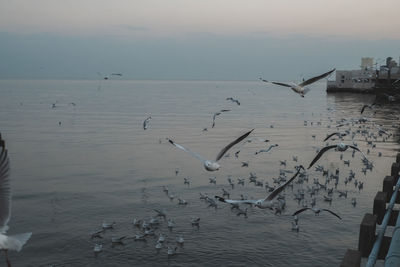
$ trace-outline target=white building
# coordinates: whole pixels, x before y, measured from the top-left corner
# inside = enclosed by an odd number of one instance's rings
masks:
[[[394,60],[388,60],[390,66],[381,66],[379,70],[373,67],[374,65],[373,58],[361,58],[361,65],[359,70],[336,70],[336,81],[328,81],[327,88],[327,92],[345,92],[368,93],[373,93],[375,88],[378,84],[381,86],[393,83],[395,80],[400,78],[400,68]]]

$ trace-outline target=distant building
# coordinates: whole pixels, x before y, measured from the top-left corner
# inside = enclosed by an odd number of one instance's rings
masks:
[[[372,58],[366,57],[361,59],[360,69],[356,70],[336,70],[336,81],[328,81],[327,88],[327,92],[344,92],[367,93],[375,93],[375,90],[382,88],[390,89],[391,87],[400,86],[400,68],[397,62],[390,57],[386,58],[386,65],[380,66],[379,69]]]
[[[369,68],[373,68],[373,60],[374,62],[373,58],[367,57],[365,57],[361,59],[361,69]]]

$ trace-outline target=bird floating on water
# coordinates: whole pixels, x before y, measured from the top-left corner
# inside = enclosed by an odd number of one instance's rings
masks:
[[[216,171],[220,169],[220,165],[218,162],[229,149],[247,137],[254,129],[252,129],[252,130],[244,134],[232,142],[230,143],[219,152],[217,156],[215,161],[205,159],[200,155],[194,152],[193,152],[186,148],[176,143],[170,139],[166,138],[171,144],[180,149],[188,153],[194,157],[198,159],[203,162],[204,168],[208,171]]]

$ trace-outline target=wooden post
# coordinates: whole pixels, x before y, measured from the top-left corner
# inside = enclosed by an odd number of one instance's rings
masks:
[[[375,240],[375,236],[376,226],[377,216],[372,214],[366,213],[364,216],[360,226],[359,240],[358,249],[361,253],[362,257],[368,257],[371,251],[373,244]]]
[[[386,205],[387,193],[379,191],[378,191],[374,199],[373,210],[373,214],[376,215],[377,215],[377,223],[380,224],[381,224],[386,211]]]
[[[396,157],[396,163],[400,163],[400,153],[398,153]]]
[[[397,219],[399,214],[399,210],[392,210],[392,211],[388,224],[390,226],[395,226],[396,224]]]
[[[357,250],[348,249],[343,259],[342,260],[340,267],[360,267],[361,263],[361,252]]]
[[[394,183],[396,184],[399,177],[400,163],[392,163],[391,170],[391,176],[395,177],[394,178]]]
[[[394,183],[394,177],[392,176],[386,176],[383,181],[383,192],[387,193],[387,197],[386,202],[389,202],[391,197],[393,193],[393,188],[395,184]]]

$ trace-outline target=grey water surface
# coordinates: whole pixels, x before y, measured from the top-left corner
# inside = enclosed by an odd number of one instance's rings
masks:
[[[332,171],[340,169],[339,190],[348,190],[348,198],[341,198],[334,192],[332,204],[323,201],[324,190],[316,196],[318,207],[332,209],[344,219],[340,220],[326,212],[317,217],[310,211],[299,215],[299,232],[291,232],[292,213],[303,206],[292,197],[298,189],[311,187],[315,177],[324,182],[322,173],[309,169],[309,182],[285,189],[286,209],[282,215],[248,206],[248,218],[238,217],[228,204],[219,202],[217,209],[207,207],[206,203],[199,199],[199,193],[222,196],[222,187],[230,192],[232,199],[239,199],[241,194],[254,198],[263,198],[268,195],[265,189],[249,183],[249,172],[256,172],[258,179],[273,185],[273,178],[279,177],[280,160],[287,160],[287,170],[294,170],[294,165],[303,164],[306,168],[316,154],[315,147],[324,147],[326,134],[336,131],[336,121],[341,119],[360,118],[360,110],[363,104],[373,102],[375,96],[348,94],[326,95],[324,82],[312,85],[309,94],[302,98],[289,89],[258,82],[220,81],[115,81],[33,80],[0,80],[0,131],[9,151],[13,197],[9,234],[32,231],[33,235],[21,252],[9,252],[11,266],[338,266],[347,248],[357,248],[360,223],[365,212],[372,212],[373,198],[381,188],[383,178],[390,173],[390,167],[400,146],[394,138],[384,142],[378,137],[375,149],[368,145],[364,138],[357,134],[355,141],[364,153],[370,148],[368,159],[374,163],[374,169],[363,174],[360,153],[352,158],[350,149],[343,153],[343,159],[351,161],[349,168],[339,158],[340,152],[328,151],[317,163]],[[156,233],[167,235],[167,241],[158,253],[155,248],[157,237],[147,237],[146,243],[127,239],[123,245],[111,245],[111,238],[126,235],[130,237],[141,232],[132,225],[133,218],[148,220],[157,214],[152,209],[165,210],[168,218],[172,218],[177,225],[171,232],[163,220]],[[210,159],[215,159],[220,149],[240,135],[254,128],[251,137],[270,139],[269,144],[255,140],[233,147],[220,162],[222,167],[218,172],[207,172],[199,161],[168,143],[166,137]],[[386,105],[375,110],[366,109],[363,115],[371,120],[365,124],[376,132],[374,124],[381,124],[393,133],[398,122],[399,108],[394,105]],[[101,228],[102,221],[116,222],[114,229],[106,231],[102,239],[90,239],[90,233]],[[352,183],[345,185],[344,180],[351,169],[355,171],[357,180],[364,182],[364,188],[360,191]],[[175,237],[184,236],[185,242],[174,257],[167,258],[167,246],[176,247]],[[178,205],[177,197],[171,201],[161,188],[168,185],[169,193],[186,200],[188,205]],[[227,182],[227,177],[246,179],[244,186],[236,184],[233,190]],[[213,114],[221,109],[231,109],[216,118],[215,128],[211,128]],[[275,143],[279,145],[268,153],[254,154],[259,150]],[[201,217],[199,230],[191,225],[191,217]],[[103,243],[103,251],[95,256],[93,249],[95,243]],[[143,120],[152,116],[147,130],[143,130]],[[227,97],[238,98],[241,105],[227,101]],[[217,185],[209,184],[209,178],[217,178]],[[183,177],[189,177],[190,186],[183,184]],[[357,198],[356,208],[351,205],[351,197]],[[241,161],[249,161],[249,167],[241,167]],[[298,162],[292,161],[292,156],[298,156]],[[345,137],[345,142],[351,143],[350,137]],[[5,262],[0,254],[0,266]],[[355,124],[351,129],[356,130],[360,124]],[[240,149],[239,158],[233,155]]]

